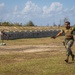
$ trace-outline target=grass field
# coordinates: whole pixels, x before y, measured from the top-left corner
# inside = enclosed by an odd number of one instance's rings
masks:
[[[10,46],[11,45],[41,45],[42,43],[42,45],[54,43],[60,43],[64,41],[64,37],[60,36],[61,37],[54,39],[56,40],[49,38],[51,37],[41,38],[29,38],[25,39],[27,38],[23,39],[10,40],[6,41],[8,40],[4,40],[5,43]],[[1,39],[0,41],[1,43]]]
[[[54,47],[54,48],[52,47],[51,49],[58,49],[55,51],[48,51],[38,52],[24,53],[20,53],[16,52],[18,53],[1,54],[0,55],[0,75],[75,75],[75,61],[71,61],[71,56],[69,62],[70,63],[67,63],[64,61],[66,57],[66,52],[64,47],[63,46],[62,51],[58,51],[62,48],[60,47]],[[62,42],[64,39],[64,37],[60,37],[55,39],[55,40],[50,38],[50,37],[46,38],[37,38],[25,39],[11,40],[7,41],[5,40],[6,45],[7,43],[6,47],[11,46],[13,46],[11,47],[26,45],[24,46],[29,45],[33,45],[31,46],[35,45],[39,46],[40,45],[44,45],[42,46],[47,45],[62,46]],[[75,43],[72,48],[75,55]],[[0,48],[1,49],[1,46]],[[0,50],[1,51],[3,50]]]

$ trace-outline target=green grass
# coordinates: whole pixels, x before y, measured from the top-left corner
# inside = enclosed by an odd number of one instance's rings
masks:
[[[9,40],[8,41],[6,40],[3,41],[8,45],[41,45],[41,44],[45,45],[46,44],[47,45],[53,43],[62,43],[64,41],[64,37],[61,36],[55,39],[51,39],[50,37],[40,38],[29,38],[21,39]],[[1,39],[0,41],[1,43]]]
[[[71,57],[70,56],[70,60],[68,64],[64,61],[66,57],[66,52],[64,51],[51,51],[53,52],[49,51],[45,51],[47,52],[37,52],[33,53],[35,52],[31,53],[13,53],[2,55],[1,53],[0,58],[0,75],[75,75],[75,61],[71,61]],[[43,44],[44,45],[49,45],[53,43],[56,44],[61,44],[61,43],[64,39],[64,37],[56,38],[55,40],[48,37],[49,38],[40,38],[24,39],[12,40],[6,41],[5,39],[5,41],[8,46],[11,46],[11,44],[14,48],[14,45],[39,45]],[[75,48],[73,45],[73,48],[72,48],[75,55]]]
[[[65,57],[65,53],[63,52],[59,53],[59,52],[54,53],[56,52],[51,53],[49,52],[39,52],[37,53],[30,53],[16,54],[2,55],[0,55],[0,75],[74,75],[75,73],[75,63],[73,63],[70,59],[70,63],[68,64],[64,62]]]

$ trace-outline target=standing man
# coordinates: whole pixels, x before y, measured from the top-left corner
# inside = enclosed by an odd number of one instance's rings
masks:
[[[75,31],[75,28],[73,28],[70,26],[70,22],[68,21],[66,22],[65,23],[65,29],[62,30],[55,36],[51,38],[55,38],[54,39],[64,33],[65,35],[65,44],[67,51],[67,57],[65,61],[66,62],[68,63],[70,54],[72,58],[72,61],[74,61],[74,55],[71,49],[72,46],[74,42],[73,31]]]

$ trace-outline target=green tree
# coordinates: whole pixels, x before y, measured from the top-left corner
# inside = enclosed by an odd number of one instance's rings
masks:
[[[8,22],[3,22],[2,25],[5,26],[9,26],[11,24]]]
[[[28,26],[35,26],[33,22],[31,21],[30,21],[25,25]]]

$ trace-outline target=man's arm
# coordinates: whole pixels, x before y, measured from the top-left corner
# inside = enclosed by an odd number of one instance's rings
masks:
[[[55,36],[54,36],[50,38],[54,38],[54,39],[61,35],[62,33],[63,35],[63,31],[61,31]]]
[[[63,32],[64,31],[60,31],[55,37],[56,37],[60,36]]]

